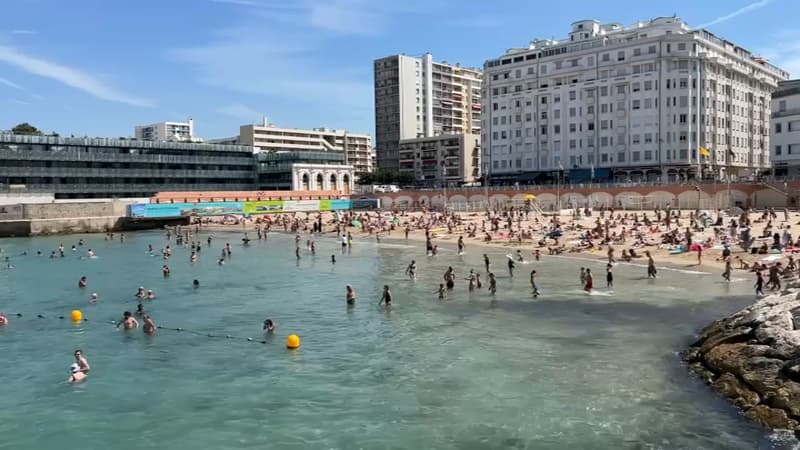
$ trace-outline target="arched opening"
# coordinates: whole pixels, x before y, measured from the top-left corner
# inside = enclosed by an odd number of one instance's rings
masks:
[[[348,174],[344,174],[342,180],[342,184],[343,184],[342,188],[342,192],[345,194],[350,194],[350,178]]]
[[[304,190],[309,190],[309,186],[310,180],[309,176],[307,173],[303,173],[301,179],[301,189]]]
[[[323,188],[324,181],[323,176],[322,174],[317,174],[316,179],[316,185],[314,190],[322,190]]]
[[[337,178],[335,174],[331,174],[330,177],[330,190],[338,190],[337,183]]]

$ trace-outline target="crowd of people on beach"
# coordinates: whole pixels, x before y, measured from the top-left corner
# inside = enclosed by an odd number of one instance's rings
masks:
[[[613,208],[573,208],[571,216],[544,215],[526,205],[464,215],[451,211],[424,211],[415,213],[400,211],[337,211],[326,217],[321,213],[286,213],[243,218],[242,247],[248,247],[251,241],[248,220],[256,240],[266,240],[273,230],[294,234],[294,255],[297,260],[303,258],[302,243],[305,235],[305,252],[317,255],[316,236],[335,237],[343,254],[349,253],[354,245],[353,233],[360,233],[359,239],[376,239],[401,232],[406,240],[424,232],[424,255],[429,258],[438,257],[440,244],[454,238],[457,255],[466,254],[466,239],[472,239],[476,245],[513,245],[519,248],[505,256],[508,277],[513,278],[518,265],[540,262],[543,255],[587,252],[605,265],[606,289],[614,289],[614,268],[617,264],[645,260],[647,278],[652,280],[658,277],[654,253],[673,255],[696,254],[696,265],[703,264],[703,254],[710,250],[720,251],[714,261],[724,267],[721,276],[730,283],[733,270],[747,270],[755,276],[754,288],[757,295],[765,295],[764,289],[780,290],[784,280],[800,277],[800,262],[794,260],[793,253],[800,252],[800,236],[792,236],[788,212],[784,211],[784,220],[779,224],[777,213],[773,209],[763,210],[753,221],[746,210],[729,216],[721,211],[690,211],[687,216],[667,205],[649,212],[618,211]],[[162,259],[161,273],[165,279],[171,276],[169,264],[173,255],[172,244],[189,252],[188,264],[196,263],[204,249],[211,248],[215,237],[211,232],[203,240],[200,235],[203,224],[198,222],[190,226],[166,228],[164,246],[157,250],[150,243],[147,252]],[[126,331],[141,328],[146,335],[154,335],[159,328],[154,319],[144,308],[144,304],[157,298],[154,290],[140,286],[133,295],[139,302],[134,312],[126,311],[114,325]],[[447,299],[459,280],[466,281],[466,289],[471,293],[483,289],[482,273],[472,269],[460,278],[452,264],[442,275],[442,281],[432,292],[442,300]],[[76,350],[68,381],[79,382],[87,379],[90,367],[81,350]],[[486,288],[493,297],[498,291],[498,277],[488,253],[483,253]],[[591,267],[580,267],[579,287],[588,294],[596,290]],[[221,266],[231,259],[234,250],[230,242],[221,245],[217,263]],[[383,285],[378,305],[387,308],[393,306],[393,296],[389,285]],[[528,275],[532,298],[541,296],[538,284],[539,271],[532,269]],[[405,274],[411,283],[417,281],[420,268],[414,258],[406,267]],[[348,283],[345,288],[345,302],[348,307],[356,306],[356,289]],[[263,321],[263,333],[274,333],[278,324],[270,317]],[[65,246],[61,243],[49,258],[65,258]],[[86,275],[77,281],[78,290],[87,290],[90,283]],[[76,254],[87,246],[81,238],[70,250]],[[88,300],[94,304],[101,299],[97,292],[92,292]],[[0,326],[8,326],[9,318],[0,312]],[[96,258],[95,252],[87,247],[84,258]],[[9,257],[5,256],[6,269],[15,269]],[[115,240],[115,233],[107,233],[104,239]],[[751,230],[758,224],[763,231],[756,233]],[[200,282],[196,278],[191,285],[199,289]],[[331,254],[330,263],[336,264],[336,254]],[[125,234],[119,234],[120,243],[125,243]],[[605,249],[605,258],[597,255]]]

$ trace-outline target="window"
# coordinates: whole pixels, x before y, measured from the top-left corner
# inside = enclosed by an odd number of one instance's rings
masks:
[[[589,131],[593,131],[595,128],[595,123],[593,122],[589,122],[587,125],[587,130]]]
[[[575,107],[571,107],[570,109],[569,107],[569,117],[575,117],[576,115],[576,109]]]
[[[575,123],[571,123],[570,125],[569,123],[569,132],[571,133],[575,133],[577,130],[577,126]]]
[[[603,147],[608,147],[608,137],[604,137],[606,136],[600,138],[600,146]]]
[[[542,126],[539,134],[543,136],[547,134],[547,128],[546,126]]]
[[[641,89],[641,83],[639,82],[634,82],[632,85],[632,92],[639,92]]]
[[[636,162],[640,160],[640,153],[639,151],[635,151],[633,152],[632,153],[632,161]]]
[[[624,94],[625,92],[625,86],[623,85],[619,85],[616,90],[617,92],[617,94]]]
[[[498,74],[493,74],[492,79],[494,80],[498,80]],[[494,162],[497,163],[497,161]],[[495,166],[497,165],[496,163]]]
[[[503,130],[502,132],[501,130],[501,139],[506,139],[508,138],[507,131]]]
[[[641,101],[637,99],[632,101],[632,109],[635,110],[639,110],[641,107]]]
[[[497,109],[498,111],[498,105],[497,103],[493,103],[492,108],[492,109],[496,111]]]
[[[652,90],[653,84],[654,83],[650,80],[644,82],[644,90],[647,91],[648,91]]]
[[[569,141],[569,148],[571,149],[575,149],[577,147],[576,140],[573,139]]]
[[[782,153],[782,146],[780,145],[775,145],[775,154],[777,155],[781,155]]]
[[[645,133],[644,136],[644,142],[645,144],[649,144],[653,142],[653,137],[652,133]]]
[[[653,159],[653,151],[651,150],[645,150],[644,153],[644,160],[648,161]]]
[[[499,122],[499,118],[496,116],[492,119],[493,125],[497,126]]]
[[[560,97],[561,96],[558,95],[554,96],[554,98],[553,102],[556,103],[560,103]]]
[[[517,169],[521,169],[522,167],[522,161],[521,159],[517,159],[515,162],[515,165]]]
[[[525,136],[527,137],[531,137],[532,135],[532,128],[526,128],[525,131]]]
[[[608,162],[608,154],[604,153],[602,154],[601,155],[601,162],[606,163],[604,162]]]
[[[517,69],[515,72],[515,78],[521,78],[521,69]]]
[[[516,131],[515,129],[515,136],[516,138],[520,138],[522,137],[521,133],[522,131],[521,129],[517,129]]]
[[[492,93],[493,96],[497,96],[498,94],[498,88],[493,88]],[[417,93],[419,93],[419,91],[417,88]]]
[[[560,132],[560,125],[554,125],[553,129],[555,134],[559,134]]]
[[[499,133],[496,131],[492,133],[492,136],[493,140],[499,140]]]
[[[527,122],[531,122],[532,120],[532,114],[530,113],[526,113],[525,116],[525,121]]]
[[[540,74],[547,74],[547,64],[542,64],[540,67]]]
[[[500,117],[501,121],[501,125],[505,125],[507,121],[507,117],[504,115]]]
[[[633,51],[633,56],[636,57],[641,56],[641,49],[639,48],[635,48]]]
[[[686,49],[686,44],[684,43],[679,43],[678,46],[678,50],[681,51],[685,51]]]
[[[603,96],[607,96],[608,94],[608,87],[606,86],[601,86],[600,89],[600,95]]]
[[[543,111],[540,113],[541,119],[546,120],[547,118],[547,111]]]
[[[608,113],[608,104],[604,104],[606,103],[600,105],[601,114],[602,113]]]
[[[560,152],[561,148],[561,141],[560,141],[557,140],[553,142],[553,148],[554,152]]]
[[[800,131],[800,121],[790,121],[788,124],[787,128],[787,132],[793,132]]]
[[[687,114],[680,114],[679,117],[679,123],[683,124],[687,123]]]
[[[625,153],[623,152],[619,152],[618,155],[617,161],[621,163],[624,163],[625,161]]]
[[[560,109],[559,111],[558,109],[553,111],[553,115],[554,119],[560,119]]]
[[[587,108],[587,114],[594,114],[594,105],[588,105]]]
[[[782,124],[780,123],[776,123],[775,126],[775,133],[781,133],[782,131]]]
[[[602,60],[603,62],[607,62],[610,61],[610,54],[608,53],[606,53],[602,55]]]
[[[653,107],[653,100],[652,98],[648,98],[644,100],[644,109],[652,109]]]
[[[608,120],[601,120],[600,124],[601,124],[600,128],[602,129],[600,130],[604,130],[608,129]]]
[[[781,112],[785,112],[786,110],[786,100],[780,100],[779,103],[778,111]]]
[[[543,105],[547,104],[547,97],[541,97],[541,104],[543,104]]]
[[[656,52],[656,46],[654,45],[652,45],[648,47],[648,54],[655,54]]]
[[[555,69],[558,70],[562,68],[562,61],[556,61],[555,64]]]
[[[636,134],[634,135],[632,135],[632,144],[636,145],[640,144],[640,135]]]
[[[573,91],[569,91],[569,100],[573,101],[576,100],[576,91],[572,90]]]
[[[681,78],[680,81],[679,87],[682,89],[686,89],[688,86],[688,79],[686,78]]]
[[[617,61],[624,61],[625,59],[625,52],[623,51],[619,51],[617,55]]]

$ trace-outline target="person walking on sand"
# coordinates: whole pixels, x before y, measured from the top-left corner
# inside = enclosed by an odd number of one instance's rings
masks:
[[[760,270],[756,272],[756,281],[754,285],[756,295],[760,296],[764,296],[765,295],[763,291],[764,283],[763,275],[762,274]]]

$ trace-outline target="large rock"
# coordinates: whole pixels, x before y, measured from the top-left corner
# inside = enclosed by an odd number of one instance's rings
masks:
[[[717,391],[745,411],[746,417],[771,428],[790,429],[800,433],[800,295],[793,291],[786,291],[778,295],[766,297],[733,315],[714,322],[705,328],[687,353],[686,358],[692,369],[700,375]]]

